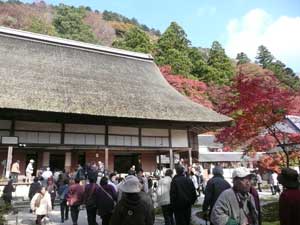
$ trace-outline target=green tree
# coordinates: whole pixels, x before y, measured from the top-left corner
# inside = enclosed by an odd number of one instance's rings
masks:
[[[291,68],[287,68],[285,64],[279,60],[275,60],[277,61],[270,63],[267,67],[267,69],[271,70],[273,72],[280,82],[291,88],[295,90],[300,90],[300,82],[299,77],[296,76],[296,75]]]
[[[209,69],[207,63],[204,58],[203,53],[200,49],[195,47],[191,47],[188,51],[188,56],[192,64],[191,73],[194,76],[201,80],[203,80],[203,78],[206,74]]]
[[[29,26],[26,30],[36,33],[44,34],[52,36],[56,36],[57,34],[57,33],[54,26],[51,24],[46,23],[46,21],[36,17],[33,17]]]
[[[252,61],[248,58],[247,54],[246,54],[243,52],[239,53],[238,53],[236,57],[237,62],[237,66],[238,65],[249,63]]]
[[[76,8],[72,6],[67,6],[63,4],[61,4],[57,7],[56,8],[56,12],[55,16],[53,20],[53,24],[59,36],[65,38],[75,40],[92,43],[97,43],[96,37],[95,36],[91,29],[91,27],[84,23],[83,20],[85,18],[86,14],[86,9],[83,7]]]
[[[191,71],[193,66],[190,60],[187,55],[188,54],[181,54],[183,53],[175,49],[169,49],[167,52],[168,55],[165,59],[164,65],[170,65],[172,68],[172,73],[185,75],[186,77],[190,77]]]
[[[124,37],[122,39],[114,41],[112,45],[117,48],[119,48],[133,51],[147,53],[151,53],[151,52],[153,49],[153,45],[150,40],[149,36],[147,34],[137,27],[133,27],[125,33]]]
[[[214,41],[211,48],[209,52],[209,56],[207,64],[216,70],[213,72],[217,73],[213,76],[213,79],[208,79],[210,80],[216,84],[222,85],[224,84],[228,84],[231,80],[233,78],[234,74],[235,73],[233,64],[230,59],[225,53],[225,51],[222,47],[220,43],[216,41]]]
[[[188,40],[185,32],[176,22],[172,22],[170,25],[158,40],[157,44],[155,61],[159,65],[171,65],[173,73],[178,74],[178,73],[186,76],[190,75],[192,64],[188,54],[190,41]]]
[[[273,62],[274,58],[270,51],[264,46],[262,45],[258,47],[258,50],[256,58],[256,63],[263,67],[264,68],[266,68]]]
[[[158,40],[157,47],[158,45],[158,56],[164,56],[166,52],[170,49],[177,49],[178,51],[182,51],[186,52],[190,43],[185,32],[176,22],[172,22],[170,25]]]

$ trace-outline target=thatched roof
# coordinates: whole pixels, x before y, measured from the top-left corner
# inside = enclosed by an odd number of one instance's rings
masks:
[[[69,113],[109,117],[146,119],[188,122],[219,123],[226,123],[231,119],[193,102],[179,93],[167,83],[150,55],[142,54],[74,41],[0,27],[0,109],[16,109],[64,113]]]

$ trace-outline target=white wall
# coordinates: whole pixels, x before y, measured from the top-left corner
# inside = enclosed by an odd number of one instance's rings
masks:
[[[188,147],[188,142],[187,131],[185,130],[171,130],[171,133],[172,147]]]

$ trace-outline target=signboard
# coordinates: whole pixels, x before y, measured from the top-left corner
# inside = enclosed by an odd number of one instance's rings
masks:
[[[1,142],[2,144],[13,145],[17,145],[18,143],[18,137],[12,136],[2,136],[1,138]]]

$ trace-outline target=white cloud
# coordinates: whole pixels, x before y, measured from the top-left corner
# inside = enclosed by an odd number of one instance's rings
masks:
[[[216,11],[216,7],[200,7],[202,8],[198,8],[196,13],[197,13],[198,16],[211,16],[215,15],[217,10]]]
[[[236,18],[229,21],[227,25],[227,41],[225,45],[226,52],[230,57],[235,58],[237,53],[244,52],[254,61],[256,55],[258,46],[261,45],[265,45],[274,56],[275,58],[280,60],[297,72],[300,72],[300,65],[299,61],[300,55],[300,17],[293,17],[281,16],[275,20],[265,11],[261,9],[255,9],[250,11],[240,19]]]

